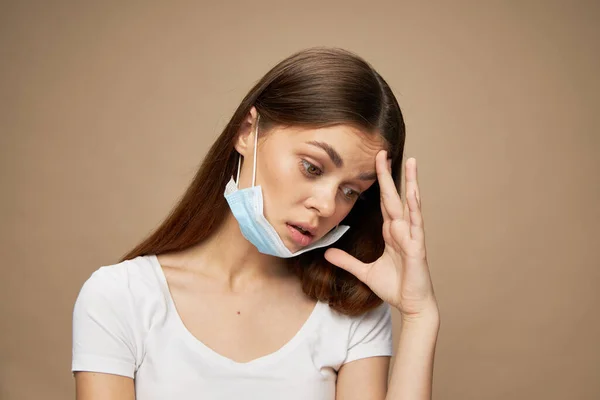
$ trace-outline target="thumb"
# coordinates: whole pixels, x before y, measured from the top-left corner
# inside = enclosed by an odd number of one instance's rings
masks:
[[[368,264],[366,264],[344,251],[340,249],[334,248],[330,248],[324,253],[325,259],[332,264],[349,272],[355,276],[360,280],[365,283],[367,275]]]

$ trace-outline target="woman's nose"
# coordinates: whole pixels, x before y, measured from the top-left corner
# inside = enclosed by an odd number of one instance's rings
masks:
[[[328,187],[322,187],[317,190],[316,189],[310,199],[308,199],[308,206],[317,210],[319,216],[325,218],[334,215],[336,206],[335,202],[336,198],[337,189],[333,189]]]

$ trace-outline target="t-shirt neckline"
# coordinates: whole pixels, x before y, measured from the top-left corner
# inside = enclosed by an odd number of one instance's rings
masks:
[[[169,288],[168,283],[156,254],[147,256],[155,271],[160,281],[163,292],[178,330],[182,333],[183,338],[193,347],[203,354],[207,359],[225,366],[236,369],[245,369],[269,365],[275,363],[296,348],[310,333],[315,331],[314,327],[318,322],[322,315],[322,310],[328,305],[318,300],[312,311],[304,323],[292,338],[281,347],[275,351],[246,362],[239,362],[222,355],[205,344],[190,332],[185,325],[177,309]]]

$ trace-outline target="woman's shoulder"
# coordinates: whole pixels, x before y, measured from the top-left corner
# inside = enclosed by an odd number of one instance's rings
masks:
[[[321,333],[324,337],[329,335],[336,338],[343,337],[350,339],[366,335],[370,333],[380,333],[384,335],[389,335],[391,340],[392,323],[391,314],[391,306],[384,302],[370,310],[358,315],[349,315],[340,312],[323,302],[324,315],[321,317],[320,328]]]
[[[116,302],[122,301],[126,298],[130,301],[137,303],[141,301],[150,301],[154,299],[162,297],[160,276],[153,260],[154,255],[148,255],[138,257],[113,264],[101,266],[93,272],[89,278],[85,281],[81,289],[79,296],[96,297],[100,296],[107,299]]]
[[[73,314],[73,371],[92,371],[109,373],[133,377],[134,372],[141,362],[145,353],[145,341],[148,334],[165,313],[166,307],[159,280],[151,256],[143,256],[114,264],[102,266],[93,272],[83,285],[75,302]]]
[[[391,356],[393,347],[392,336],[391,306],[384,302],[372,309],[359,315],[348,315],[342,314],[332,309],[329,310],[330,322],[327,331],[335,335],[335,341],[342,344],[344,355],[343,360],[340,365],[355,360],[368,357],[379,356]],[[344,341],[339,339],[344,337]]]

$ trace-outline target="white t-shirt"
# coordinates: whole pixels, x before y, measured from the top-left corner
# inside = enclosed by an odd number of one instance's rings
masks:
[[[115,374],[135,378],[136,400],[167,399],[251,399],[272,400],[289,399],[334,400],[337,372],[344,363],[371,356],[392,356],[392,333],[390,307],[386,303],[358,317],[350,317],[337,312],[322,302],[318,302],[308,319],[292,339],[277,351],[245,363],[239,363],[221,355],[206,346],[187,330],[177,312],[161,267],[155,255],[148,255],[100,268],[85,282],[75,303],[73,319],[73,348],[72,371],[90,371]]]

